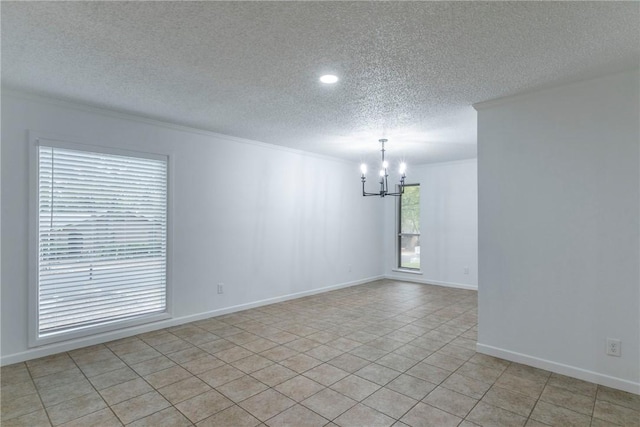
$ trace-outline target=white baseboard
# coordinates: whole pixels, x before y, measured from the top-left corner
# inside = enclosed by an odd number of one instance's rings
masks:
[[[386,279],[417,283],[424,284],[433,285],[477,291],[478,289],[477,285],[464,284],[452,282],[445,282],[432,280],[428,279],[424,279],[419,276],[417,276],[413,273],[402,274],[402,272],[396,272],[385,275]]]
[[[385,278],[381,275],[362,279],[285,295],[237,305],[186,316],[176,317],[170,319],[90,336],[33,348],[17,353],[1,356],[0,361],[0,366],[7,365],[63,352],[70,351],[75,349],[107,342],[147,332],[192,322],[239,311],[312,295],[371,282]]]
[[[546,370],[559,374],[568,376],[613,388],[636,394],[640,394],[640,383],[627,380],[564,364],[555,362],[516,352],[511,351],[488,345],[478,343],[476,348],[477,352]]]

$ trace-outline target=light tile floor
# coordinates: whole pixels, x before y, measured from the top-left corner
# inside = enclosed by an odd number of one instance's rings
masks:
[[[640,426],[640,396],[627,393],[476,353],[477,325],[477,292],[400,282],[380,281],[226,315],[5,367],[1,371],[2,426],[192,426],[367,426],[570,426]]]

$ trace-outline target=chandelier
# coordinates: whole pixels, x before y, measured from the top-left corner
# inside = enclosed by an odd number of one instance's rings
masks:
[[[365,186],[367,169],[367,165],[363,163],[361,167],[362,196],[378,196],[382,197],[389,196],[396,196],[400,197],[404,192],[406,172],[406,165],[403,161],[400,165],[399,172],[401,176],[399,187],[397,192],[388,192],[388,171],[389,163],[385,159],[385,150],[384,145],[387,139],[380,139],[382,159],[381,168],[379,174],[379,181],[380,187],[379,192],[370,193],[365,191]]]

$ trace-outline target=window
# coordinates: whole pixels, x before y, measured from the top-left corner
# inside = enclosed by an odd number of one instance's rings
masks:
[[[36,306],[37,340],[62,334],[66,339],[70,332],[91,329],[89,334],[106,325],[121,326],[126,321],[146,319],[155,314],[167,312],[167,156],[135,156],[78,150],[79,146],[40,139],[37,145],[37,251]]]
[[[398,267],[404,269],[420,270],[420,189],[419,184],[405,185],[404,195],[398,198]]]

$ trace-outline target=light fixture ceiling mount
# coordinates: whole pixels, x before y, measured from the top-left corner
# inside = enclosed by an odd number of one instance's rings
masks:
[[[321,82],[327,84],[333,84],[337,82],[339,80],[337,76],[332,74],[328,74],[321,76],[320,79]]]
[[[371,193],[365,191],[365,186],[367,169],[367,165],[363,163],[361,166],[361,171],[362,193],[363,196],[377,196],[381,197],[390,196],[395,196],[400,197],[404,192],[406,173],[406,165],[404,162],[400,163],[399,172],[401,176],[397,192],[389,192],[388,187],[388,170],[389,164],[387,160],[385,160],[385,151],[384,144],[389,140],[385,139],[380,139],[381,147],[381,154],[382,160],[381,165],[381,169],[379,173],[380,178],[379,180],[380,188],[379,192]]]

